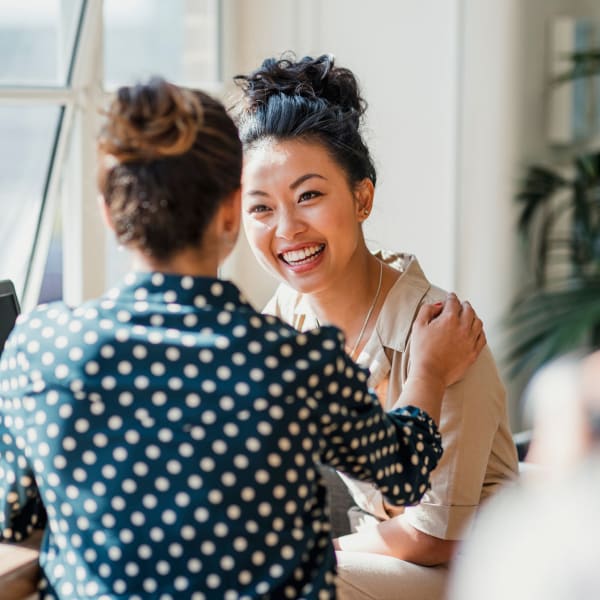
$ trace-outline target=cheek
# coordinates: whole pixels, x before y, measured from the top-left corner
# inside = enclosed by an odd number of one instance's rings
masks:
[[[348,206],[344,206],[342,210],[334,211],[330,212],[326,221],[326,227],[335,236],[341,236],[349,240],[354,236],[351,234],[359,234],[361,230],[361,225],[355,214],[352,210],[348,210]]]
[[[245,215],[243,218],[243,224],[247,240],[252,250],[259,259],[273,260],[272,254],[270,251],[270,245],[272,237],[269,227],[264,224],[257,221],[251,217]]]

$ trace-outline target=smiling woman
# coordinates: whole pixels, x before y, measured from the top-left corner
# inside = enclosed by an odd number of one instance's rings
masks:
[[[428,283],[414,255],[370,252],[365,242],[362,225],[372,211],[376,180],[372,159],[361,135],[361,120],[366,107],[352,72],[336,66],[332,57],[268,59],[254,73],[237,78],[245,94],[239,122],[244,151],[243,190],[243,221],[249,243],[261,264],[282,283],[265,309],[303,331],[324,324],[334,324],[345,332],[346,352],[370,373],[369,385],[377,391],[384,408],[389,409],[406,388],[408,373],[418,355],[412,333],[418,309],[422,303],[441,301],[446,293]],[[435,569],[424,568],[447,563],[481,501],[517,474],[517,457],[508,424],[504,390],[489,351],[485,349],[463,380],[448,390],[440,414],[446,454],[432,477],[432,487],[422,504],[399,511],[391,509],[377,490],[342,474],[344,485],[351,492],[362,527],[360,531],[337,539],[340,598],[396,598],[400,589],[404,598],[442,598],[446,566]],[[470,305],[463,303],[463,312],[473,315]]]
[[[368,178],[352,189],[344,172],[321,143],[298,140],[268,140],[247,152],[243,174],[243,212],[247,236],[258,259],[270,272],[300,291],[315,292],[335,286],[350,286],[354,284],[346,276],[368,257],[360,226],[370,208],[373,194],[373,184]]]

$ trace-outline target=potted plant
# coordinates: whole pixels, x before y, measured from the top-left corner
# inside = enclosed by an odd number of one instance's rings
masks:
[[[591,148],[584,151],[572,151],[567,165],[555,166],[533,165],[529,167],[516,197],[521,206],[519,229],[525,240],[533,269],[533,283],[516,298],[508,318],[509,333],[511,341],[508,359],[514,375],[526,369],[534,370],[547,361],[576,348],[584,346],[600,347],[600,149]],[[556,80],[558,84],[578,77],[590,77],[600,74],[600,49],[573,54],[571,69]]]

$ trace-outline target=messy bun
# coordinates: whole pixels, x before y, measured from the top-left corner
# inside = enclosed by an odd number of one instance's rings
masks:
[[[198,245],[220,202],[240,187],[242,160],[242,150],[236,126],[220,103],[206,94],[179,87],[159,78],[153,78],[146,84],[120,88],[106,113],[106,120],[97,141],[100,158],[99,183],[118,241],[123,245],[133,247],[156,260],[165,260],[184,248]]]
[[[121,163],[139,160],[150,160],[182,154],[190,149],[202,124],[202,106],[197,96],[190,90],[184,89],[155,78],[147,84],[120,88],[115,99],[106,114],[107,118],[99,142],[99,148],[103,153],[112,155]]]
[[[366,178],[376,182],[376,172],[368,149],[360,132],[361,119],[366,109],[366,103],[361,95],[356,78],[350,70],[335,66],[334,58],[327,54],[317,58],[305,57],[297,61],[289,54],[279,59],[267,58],[259,68],[248,75],[239,75],[235,79],[243,94],[237,115],[241,138],[246,149],[250,149],[254,144],[264,138],[286,139],[305,138],[322,143],[346,173],[350,183],[354,184]]]
[[[253,110],[258,106],[267,104],[270,97],[279,94],[290,96],[301,96],[314,100],[321,98],[341,110],[354,111],[357,116],[362,116],[366,108],[366,103],[360,95],[356,78],[350,70],[334,66],[334,58],[329,55],[323,55],[315,59],[307,56],[296,62],[288,58],[277,59],[273,58],[266,59],[260,68],[248,76],[239,76],[235,78],[244,91],[247,109]]]

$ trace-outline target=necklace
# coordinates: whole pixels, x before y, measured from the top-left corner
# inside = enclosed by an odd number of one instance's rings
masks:
[[[383,263],[379,261],[380,270],[379,271],[379,277],[377,289],[371,305],[367,313],[357,338],[349,354],[352,359],[361,341],[367,326],[377,302],[381,289],[382,283],[383,267]]]
[[[352,359],[360,343],[377,302],[381,289],[382,285],[383,267],[383,263],[379,260],[379,277],[378,284],[375,295],[371,304],[368,310],[365,318],[357,338],[349,354]],[[321,327],[320,326],[319,320],[315,319],[317,326]]]

